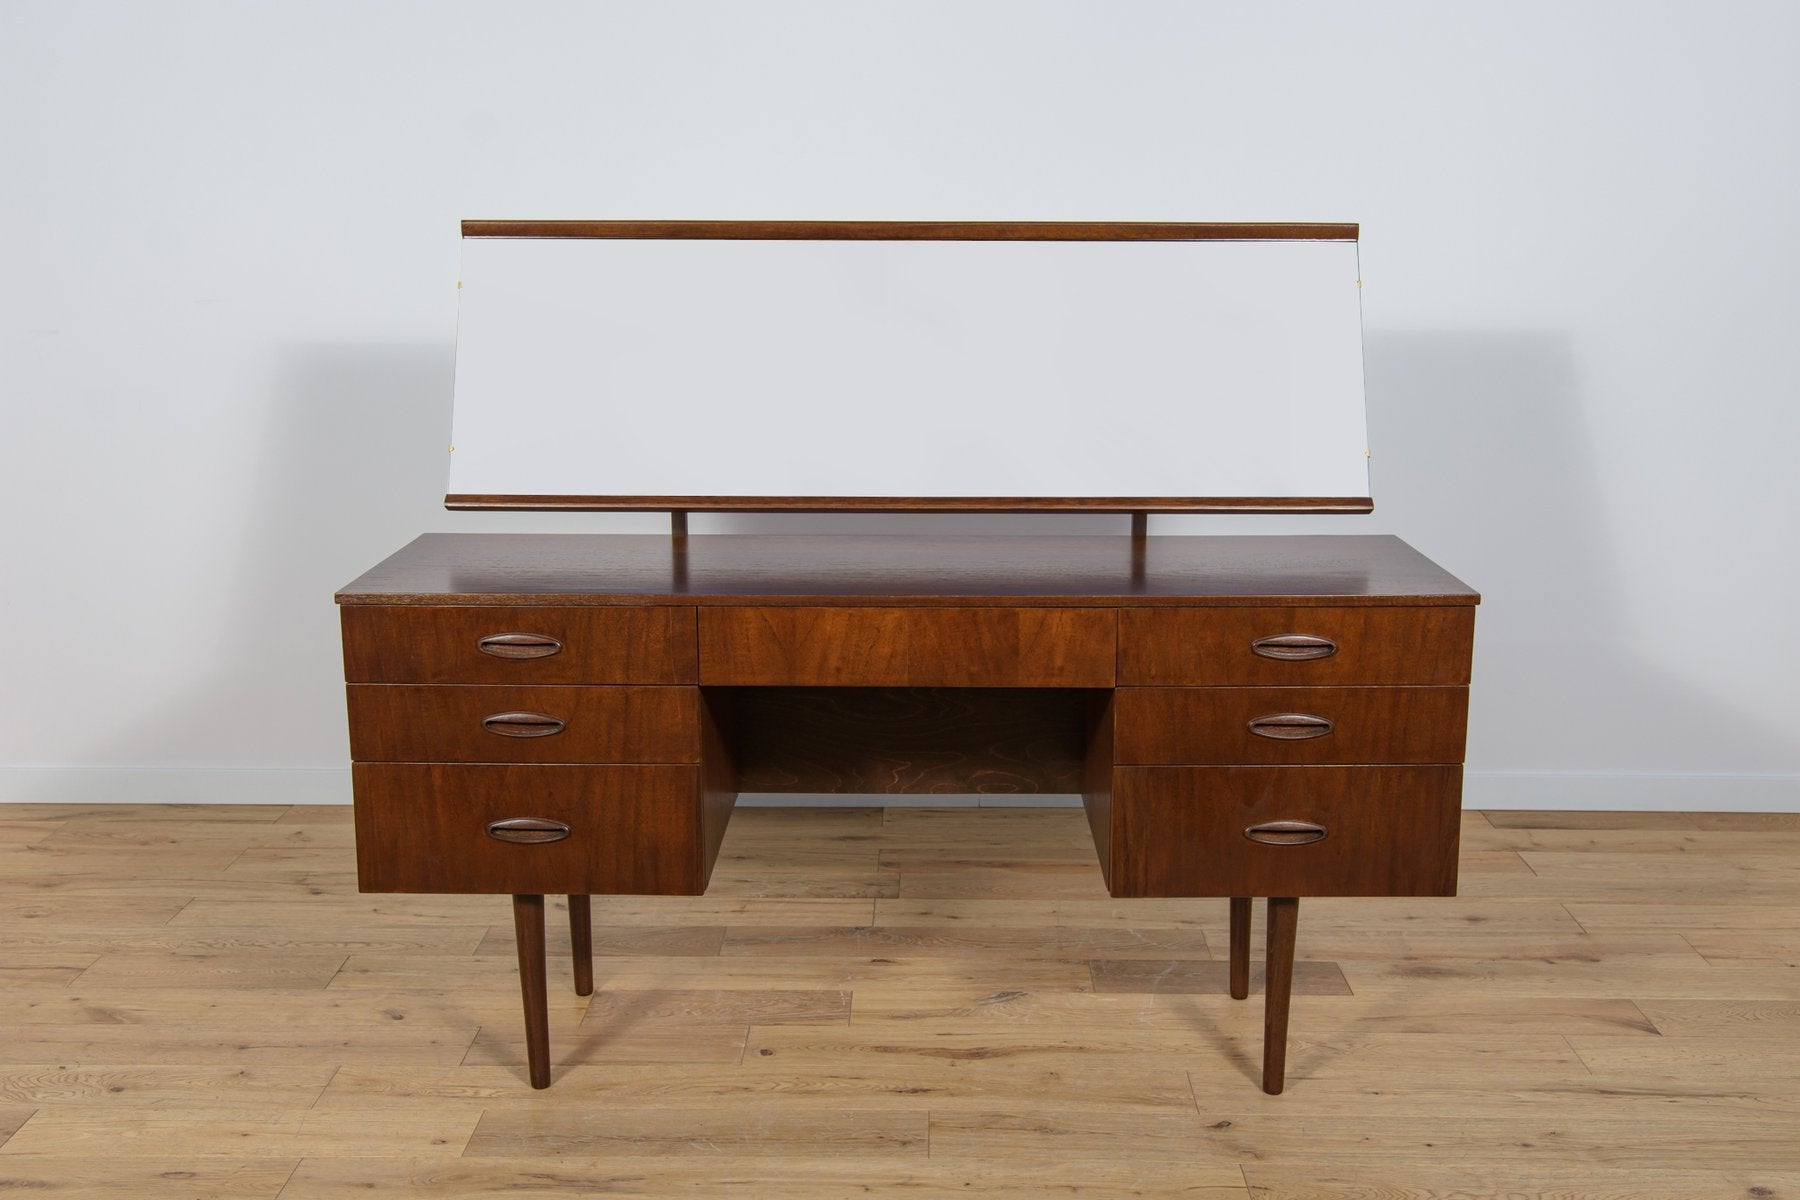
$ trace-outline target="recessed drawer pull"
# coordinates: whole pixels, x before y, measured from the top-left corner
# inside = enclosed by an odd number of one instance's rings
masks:
[[[1250,644],[1254,653],[1262,657],[1286,661],[1300,661],[1320,659],[1334,655],[1338,649],[1337,644],[1329,638],[1300,634],[1287,634],[1256,639]]]
[[[563,643],[558,639],[545,635],[529,633],[503,633],[485,636],[478,641],[477,648],[484,654],[503,659],[528,659],[548,657],[559,653],[563,648]]]
[[[1275,820],[1254,825],[1244,830],[1244,836],[1251,841],[1268,845],[1302,845],[1317,842],[1325,838],[1327,831],[1322,825],[1298,820]]]
[[[487,835],[497,840],[519,844],[538,844],[560,841],[569,837],[571,832],[569,824],[545,818],[521,817],[494,821],[486,826]]]
[[[1331,719],[1311,714],[1295,713],[1280,713],[1259,717],[1248,722],[1248,728],[1254,735],[1275,740],[1302,740],[1326,736],[1334,730],[1334,723]]]
[[[490,733],[503,736],[519,738],[533,738],[553,736],[566,730],[566,722],[548,714],[523,711],[513,711],[493,714],[486,717],[481,722],[483,728]]]

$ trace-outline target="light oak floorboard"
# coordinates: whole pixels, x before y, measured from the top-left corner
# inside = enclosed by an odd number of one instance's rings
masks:
[[[0,846],[21,846],[39,843],[63,826],[64,822],[57,820],[7,820],[0,809]]]
[[[845,928],[744,928],[731,930],[720,950],[726,956],[818,954],[844,956],[940,956],[949,955],[1089,958],[1170,957],[1210,958],[1208,934],[1194,929],[1144,929],[1113,927],[988,928],[945,925],[902,926],[880,925]]]
[[[549,1005],[555,1086],[536,1092],[526,1081],[510,911],[505,896],[358,895],[348,808],[52,806],[0,811],[0,1195],[307,1198],[645,1195],[896,1196],[1613,1198],[1779,1197],[1800,1184],[1800,820],[1763,814],[1468,814],[1458,899],[1306,900],[1285,1095],[1259,1092],[1262,1004],[1224,996],[1224,899],[1116,901],[1104,896],[1084,816],[1077,810],[739,810],[707,897],[595,897],[596,995],[573,995],[563,899],[550,899]]]
[[[247,1068],[365,1061],[451,1065],[463,1060],[478,1028],[413,1027],[405,1024],[335,1028],[283,1028],[265,1023],[216,1023],[146,1026],[125,1025],[40,1025],[27,1027],[21,1034],[0,1040],[0,1064],[38,1064],[49,1062],[72,1067],[119,1064],[235,1065]]]
[[[35,1114],[36,1109],[31,1104],[10,1102],[14,1098],[0,1091],[0,1098],[7,1099],[8,1103],[0,1103],[0,1147],[2,1147],[21,1126]]]
[[[1126,960],[1122,961],[1093,961],[1089,963],[1095,990],[1105,992],[1150,992],[1224,995],[1229,992],[1229,964],[1224,961],[1182,961]],[[1350,989],[1339,966],[1333,962],[1295,961],[1293,970],[1292,995],[1350,995]],[[1250,973],[1250,986],[1253,994],[1263,989],[1264,966],[1252,963]]]
[[[1645,1001],[1640,1006],[1657,1031],[1666,1037],[1766,1037],[1777,1047],[1800,1046],[1800,1000],[1759,1000],[1753,999],[1711,1000],[1663,999]]]
[[[783,1071],[775,1068],[722,1072],[703,1064],[584,1064],[571,1066],[555,1080],[561,1107],[594,1113],[624,1107],[717,1109],[736,1105],[813,1110],[894,1108],[921,1111],[960,1108],[988,1111],[1001,1104],[1062,1108],[1081,1105],[1144,1111],[1193,1112],[1194,1098],[1187,1072],[1179,1066],[1022,1066],[993,1062],[974,1065],[934,1061],[840,1066],[832,1069]],[[320,1106],[366,1107],[391,1102],[435,1101],[483,1108],[534,1101],[527,1083],[517,1071],[501,1066],[469,1066],[447,1071],[372,1067],[340,1069],[319,1101]]]
[[[733,1197],[779,1197],[785,1200],[837,1200],[865,1196],[1005,1198],[1050,1196],[1097,1200],[1249,1200],[1241,1172],[1236,1167],[1138,1161],[1125,1164],[1101,1156],[1092,1161],[944,1163],[916,1155],[841,1156],[799,1152],[791,1156],[725,1157],[722,1165],[691,1154],[621,1158],[543,1157],[349,1161],[308,1158],[300,1164],[281,1200],[359,1200],[374,1193],[388,1200],[480,1200],[515,1197],[583,1198],[613,1194],[704,1198]]]
[[[63,1200],[276,1200],[300,1163],[297,1158],[270,1158],[241,1161],[208,1157],[131,1157],[111,1154],[67,1156],[0,1153],[0,1195]]]
[[[339,953],[317,954],[251,952],[191,954],[185,953],[123,951],[101,955],[76,981],[76,986],[98,987],[127,985],[134,989],[171,988],[324,988],[337,974],[349,956]]]
[[[1491,810],[1483,814],[1488,825],[1496,828],[1575,829],[1587,830],[1616,829],[1663,831],[1689,830],[1696,828],[1692,814],[1681,812],[1646,812]]]
[[[107,928],[96,923],[67,926],[60,933],[51,925],[20,925],[0,932],[0,957],[18,951],[58,947],[98,956],[120,954],[173,956],[177,957],[274,954],[341,960],[353,953],[408,954],[468,954],[476,952],[489,931],[489,926],[416,924],[385,927],[373,925],[354,931],[312,931],[293,937],[260,925],[193,928],[153,925],[142,928]]]
[[[495,1110],[485,1113],[467,1147],[467,1157],[563,1156],[604,1157],[690,1155],[713,1160],[720,1156],[789,1157],[800,1154],[823,1159],[888,1155],[925,1158],[928,1114],[907,1110],[845,1110],[776,1112],[742,1106],[690,1109],[634,1109],[610,1112],[598,1120],[595,1114],[563,1110]]]
[[[604,1025],[561,1025],[551,1018],[551,1063],[559,1069],[587,1064],[663,1064],[702,1063],[729,1069],[742,1061],[749,1028],[746,1023],[725,1024],[621,1022]],[[472,1066],[512,1066],[524,1081],[525,1041],[523,1031],[510,1024],[484,1025],[461,1061]]]
[[[852,993],[849,988],[793,990],[711,989],[685,989],[633,990],[611,988],[598,991],[585,1011],[582,1024],[612,1028],[645,1022],[707,1025],[766,1024],[845,1024],[849,1019]]]
[[[479,1117],[458,1108],[423,1103],[404,1107],[386,1106],[374,1112],[343,1108],[279,1111],[213,1107],[172,1108],[71,1106],[40,1109],[0,1150],[0,1163],[13,1154],[48,1155],[224,1156],[234,1158],[297,1157],[309,1154],[358,1156],[400,1153],[457,1155],[463,1152]]]
[[[519,1016],[515,978],[478,989],[464,987],[392,991],[372,989],[135,989],[127,982],[102,989],[41,987],[0,989],[0,1025],[134,1025],[155,1027],[203,1023],[221,1027],[278,1029],[401,1025],[410,1030],[431,1026],[468,1032],[481,1023],[511,1022]],[[571,1011],[578,1020],[589,1000],[554,988],[548,997],[552,1011]]]
[[[843,868],[835,866],[801,866],[779,878],[771,878],[758,862],[733,861],[717,864],[708,884],[707,895],[715,897],[774,898],[808,897],[831,898],[872,898],[895,897],[900,894],[900,875],[898,871],[873,865],[863,868]],[[768,853],[781,854],[780,849],[771,849]]]
[[[139,850],[146,854],[161,854],[166,847],[212,847],[309,849],[330,848],[339,864],[347,860],[354,869],[354,830],[352,825],[287,825],[276,822],[229,822],[168,820],[148,822],[73,820],[67,822],[45,843],[57,847],[119,847]]]
[[[241,822],[252,824],[270,824],[283,819],[290,811],[289,806],[250,804],[121,804],[43,803],[7,803],[2,810],[8,819],[39,820],[85,823],[117,822],[135,826],[151,822],[208,823]],[[352,810],[347,806],[330,806],[336,822],[349,823]],[[325,806],[314,806],[323,812]]]
[[[1753,1167],[1704,1171],[1654,1169],[1557,1167],[1553,1165],[1509,1166],[1488,1171],[1471,1171],[1452,1162],[1435,1163],[1414,1159],[1398,1159],[1389,1163],[1365,1163],[1347,1171],[1322,1162],[1315,1166],[1250,1164],[1243,1171],[1253,1200],[1316,1200],[1327,1196],[1342,1200],[1756,1200],[1800,1196],[1800,1173],[1756,1171]]]
[[[45,1064],[0,1066],[0,1102],[39,1106],[102,1105],[149,1105],[179,1107],[208,1107],[222,1103],[302,1109],[318,1101],[337,1067],[212,1067],[189,1065],[70,1066]]]
[[[1682,930],[1681,935],[1711,966],[1770,965],[1800,966],[1800,928],[1747,930],[1723,929],[1690,929]]]
[[[66,950],[54,947],[16,950],[0,961],[0,997],[18,988],[40,985],[51,986],[68,984],[79,977],[99,956],[81,951],[78,947]]]
[[[181,911],[188,902],[185,898],[142,899],[126,907],[107,898],[48,896],[29,899],[9,897],[0,900],[0,937],[11,937],[34,931],[55,931],[59,934],[72,929],[92,928],[110,931],[141,926],[153,928],[164,925]]]
[[[718,925],[664,926],[598,925],[592,927],[592,949],[596,957],[633,956],[716,956],[725,940],[726,928]],[[510,922],[490,926],[474,953],[486,955],[515,956],[517,948],[514,926]],[[550,905],[552,912],[547,918],[547,944],[552,955],[569,953],[570,942],[565,903]]]
[[[851,1024],[859,1028],[885,1022],[917,1030],[952,1032],[985,1027],[988,1022],[1019,1026],[1094,1025],[1109,1028],[1152,1028],[1197,1037],[1224,1032],[1249,1038],[1257,1033],[1262,1017],[1260,1003],[1222,1002],[1223,988],[1214,993],[1036,991],[1014,987],[972,998],[966,988],[896,989],[886,991],[857,987]],[[1313,1036],[1357,1032],[1403,1034],[1568,1034],[1658,1036],[1659,1031],[1640,1006],[1626,999],[1570,997],[1507,999],[1464,997],[1437,1003],[1414,1002],[1404,996],[1366,997],[1334,994],[1328,1001],[1315,996],[1305,1004],[1305,1027]]]

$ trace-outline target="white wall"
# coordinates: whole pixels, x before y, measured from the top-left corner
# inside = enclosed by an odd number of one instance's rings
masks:
[[[342,795],[346,753],[332,590],[423,529],[660,529],[654,517],[482,517],[442,512],[459,217],[771,217],[1361,220],[1376,514],[1371,518],[1164,519],[1161,531],[1394,531],[1481,589],[1470,795],[1475,803],[1800,807],[1795,448],[1800,445],[1799,9],[1789,3],[1600,4],[842,3],[0,4],[0,513],[1,797],[315,799]]]

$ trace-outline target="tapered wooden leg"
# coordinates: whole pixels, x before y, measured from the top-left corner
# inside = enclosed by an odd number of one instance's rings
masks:
[[[587,996],[593,993],[592,937],[591,926],[591,905],[589,895],[571,895],[567,897],[568,901],[575,989],[576,995]]]
[[[537,1089],[547,1088],[551,1083],[549,1059],[544,904],[543,895],[513,895],[513,906],[525,1024],[530,1085]]]
[[[1252,899],[1248,897],[1232,897],[1230,901],[1230,996],[1235,999],[1246,999],[1249,993],[1249,966]]]
[[[1275,1096],[1283,1091],[1288,1023],[1297,925],[1297,897],[1271,897],[1268,901],[1268,921],[1266,951],[1265,1011],[1263,1091]]]

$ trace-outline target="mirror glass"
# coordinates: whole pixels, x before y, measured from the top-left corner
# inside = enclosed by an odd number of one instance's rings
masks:
[[[579,497],[634,502],[664,497],[977,498],[1360,498],[1368,496],[1356,242],[1352,241],[877,241],[467,237],[463,243],[450,499],[489,496]]]

